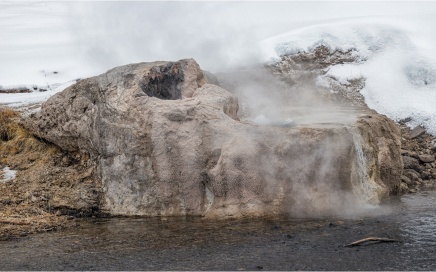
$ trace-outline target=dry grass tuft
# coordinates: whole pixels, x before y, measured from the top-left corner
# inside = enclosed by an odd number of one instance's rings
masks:
[[[62,216],[57,216],[53,214],[48,213],[44,213],[39,215],[6,217],[3,217],[0,213],[0,241],[5,240],[13,239],[19,237],[25,236],[31,233],[41,232],[46,231],[50,231],[62,229],[67,227],[71,227],[76,225],[75,221],[68,217]]]
[[[7,108],[0,108],[0,170],[5,166],[17,172],[15,178],[0,183],[0,240],[42,231],[54,230],[74,226],[74,221],[69,215],[83,215],[91,214],[99,204],[100,198],[100,181],[94,174],[95,166],[93,161],[79,153],[64,153],[55,145],[33,135],[21,123],[21,117],[19,113]],[[0,179],[4,176],[0,173]]]
[[[35,153],[38,153],[38,157],[42,159],[51,157],[58,152],[58,148],[39,139],[34,136],[25,128],[19,124],[19,120],[20,114],[12,109],[8,108],[0,108],[0,163],[8,165],[19,164],[23,162],[21,160],[13,162],[10,162],[8,158],[12,155],[20,154],[23,160],[27,160],[29,158],[35,157]]]
[[[29,233],[56,229],[69,224],[66,218],[53,215],[49,213],[45,207],[41,206],[41,203],[32,201],[29,197],[26,197],[26,193],[34,193],[41,189],[42,185],[37,182],[34,184],[24,180],[22,176],[27,174],[19,174],[29,172],[35,174],[30,169],[46,169],[55,156],[60,152],[57,147],[33,136],[29,131],[20,124],[20,113],[9,108],[0,108],[0,179],[3,175],[1,171],[4,165],[18,171],[16,179],[5,183],[0,183],[0,240],[10,237],[23,235]]]
[[[3,141],[8,141],[12,139],[13,138],[17,128],[16,126],[16,122],[13,121],[19,116],[18,112],[15,111],[9,108],[0,108],[0,140]]]

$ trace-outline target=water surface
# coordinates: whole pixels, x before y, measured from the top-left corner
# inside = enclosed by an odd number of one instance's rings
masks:
[[[392,204],[394,208],[392,214],[346,220],[335,218],[313,219],[272,218],[213,221],[197,218],[119,218],[83,220],[77,228],[55,232],[38,234],[14,240],[0,241],[1,270],[436,270],[436,210],[434,206],[436,199],[436,191],[425,191],[417,194],[403,196],[401,200]],[[377,236],[398,239],[400,243],[370,243],[355,247],[344,247],[344,245],[368,236]]]

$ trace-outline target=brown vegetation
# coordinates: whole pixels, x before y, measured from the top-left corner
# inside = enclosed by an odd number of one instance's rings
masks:
[[[98,201],[98,191],[88,199],[91,205],[81,204],[79,197],[83,188],[90,189],[95,189],[96,185],[93,175],[92,166],[86,165],[86,160],[75,160],[69,155],[63,153],[59,148],[32,135],[19,123],[20,114],[9,108],[0,108],[0,170],[7,167],[18,172],[15,179],[9,180],[3,180],[4,171],[0,172],[0,240],[36,232],[56,229],[74,224],[74,220],[68,214],[76,215],[85,210],[92,210],[94,202]]]

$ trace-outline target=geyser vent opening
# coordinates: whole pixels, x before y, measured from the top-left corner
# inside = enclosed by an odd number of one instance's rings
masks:
[[[151,97],[154,97],[165,100],[177,100],[182,98],[182,86],[184,79],[182,68],[180,63],[168,63],[168,64],[157,66],[151,68],[148,73],[142,81],[140,85],[142,91],[147,95]]]

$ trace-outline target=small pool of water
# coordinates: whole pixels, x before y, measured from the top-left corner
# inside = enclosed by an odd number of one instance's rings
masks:
[[[82,220],[77,228],[61,231],[34,235],[14,240],[0,242],[1,270],[436,270],[436,191],[425,191],[416,194],[403,196],[400,201],[393,203],[392,213],[370,217],[355,218],[351,220],[332,218],[314,219],[271,218],[212,221],[201,218],[119,218]],[[374,236],[398,239],[399,243],[371,243],[355,247],[344,247],[344,245],[369,236]]]
[[[358,118],[368,114],[365,110],[349,107],[329,106],[331,107],[303,107],[294,106],[287,108],[282,108],[269,114],[265,113],[259,113],[253,116],[243,117],[242,121],[251,122],[260,125],[280,126],[285,128],[298,126],[301,127],[318,127],[322,128],[329,127],[334,127],[355,124]]]

